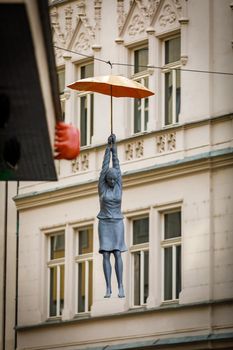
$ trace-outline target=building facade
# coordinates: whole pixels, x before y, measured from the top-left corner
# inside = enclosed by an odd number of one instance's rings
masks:
[[[50,11],[64,120],[77,126],[81,134],[81,154],[73,161],[56,161],[59,182],[20,183],[19,193],[15,200],[19,215],[18,320],[17,333],[17,350],[62,349],[124,349],[128,348],[203,349],[214,347],[225,349],[233,347],[233,215],[232,197],[233,159],[233,109],[232,102],[233,80],[233,57],[232,38],[233,8],[230,0],[132,0],[94,0],[56,1],[50,3]],[[140,100],[125,98],[113,99],[113,130],[117,137],[118,152],[123,178],[123,210],[127,251],[123,253],[125,298],[119,299],[113,265],[112,277],[112,298],[104,299],[105,285],[98,239],[98,219],[99,203],[97,185],[107,139],[110,133],[110,96],[70,90],[66,86],[78,79],[107,74],[123,75],[139,82],[155,92],[154,96]]]

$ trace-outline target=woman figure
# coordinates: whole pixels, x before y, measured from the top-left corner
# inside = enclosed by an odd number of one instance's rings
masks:
[[[121,253],[127,250],[124,239],[124,231],[123,216],[121,212],[122,186],[121,172],[117,155],[116,140],[116,136],[112,133],[108,138],[108,142],[106,148],[101,172],[100,174],[98,188],[100,204],[100,211],[98,215],[99,222],[98,229],[100,246],[99,251],[103,256],[103,267],[106,284],[106,291],[105,298],[109,298],[112,292],[111,287],[111,269],[110,256],[113,252],[115,259],[115,268],[119,290],[118,297],[122,298],[125,297],[122,279],[123,273],[123,265]],[[108,168],[112,152],[112,168]]]

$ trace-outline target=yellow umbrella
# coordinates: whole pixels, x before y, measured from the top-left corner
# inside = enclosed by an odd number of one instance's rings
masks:
[[[123,76],[109,75],[104,76],[92,77],[88,78],[79,80],[73,83],[68,85],[69,88],[80,91],[88,91],[100,93],[111,96],[111,134],[112,132],[112,97],[122,97],[143,98],[148,97],[155,94],[154,93],[141,84],[133,80],[131,80]]]

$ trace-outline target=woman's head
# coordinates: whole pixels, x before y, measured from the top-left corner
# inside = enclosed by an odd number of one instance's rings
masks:
[[[109,169],[106,175],[105,179],[108,185],[108,186],[113,188],[115,185],[117,178],[117,172],[115,168],[109,168]]]

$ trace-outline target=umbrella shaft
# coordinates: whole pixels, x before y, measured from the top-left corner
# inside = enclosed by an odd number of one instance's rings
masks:
[[[112,103],[113,105],[112,96],[112,84],[111,86],[111,135],[113,132],[113,108]]]

